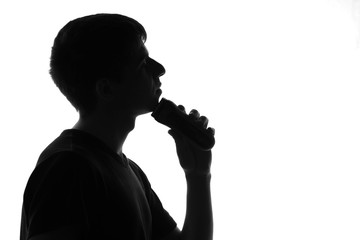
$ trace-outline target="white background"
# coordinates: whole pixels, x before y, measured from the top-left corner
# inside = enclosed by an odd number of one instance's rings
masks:
[[[0,2],[0,107],[1,111],[0,142],[0,239],[18,239],[19,235],[22,195],[28,178],[42,149],[66,128],[71,128],[77,119],[77,114],[53,84],[48,73],[49,58],[52,42],[59,29],[70,20],[85,15],[101,12],[121,13],[137,19],[148,30],[147,46],[151,56],[166,66],[167,72],[162,78],[164,96],[190,109],[195,108],[209,117],[211,126],[215,127],[217,143],[213,150],[212,187],[215,224],[214,239],[293,239],[339,239],[343,240],[360,239],[360,59],[359,42],[360,2],[352,0],[300,0],[212,1],[208,0],[154,1],[94,1],[86,0],[38,1],[13,0]],[[144,169],[163,203],[181,227],[184,219],[186,190],[184,177],[177,160],[173,141],[167,133],[167,128],[158,124],[147,114],[138,118],[136,125],[125,146],[125,153]]]

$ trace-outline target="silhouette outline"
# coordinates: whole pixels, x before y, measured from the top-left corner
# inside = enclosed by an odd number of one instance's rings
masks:
[[[153,112],[157,108],[162,92],[160,78],[165,72],[165,68],[149,56],[145,43],[147,36],[144,27],[134,19],[118,14],[109,14],[101,13],[82,17],[72,20],[63,27],[55,38],[51,53],[50,66],[50,73],[54,83],[79,113],[79,119],[72,129],[66,129],[51,143],[42,152],[25,188],[22,209],[20,240],[73,239],[180,239],[184,240],[197,239],[211,240],[213,232],[213,222],[210,187],[211,173],[211,149],[203,149],[177,129],[170,129],[169,133],[174,139],[180,164],[184,171],[187,185],[187,205],[185,218],[182,230],[178,228],[176,222],[163,207],[145,174],[138,165],[123,153],[122,148],[128,134],[134,129],[137,116]],[[207,127],[209,120],[194,109],[187,115],[188,121],[202,129],[213,138],[215,129]],[[177,108],[185,115],[185,108],[181,105]]]

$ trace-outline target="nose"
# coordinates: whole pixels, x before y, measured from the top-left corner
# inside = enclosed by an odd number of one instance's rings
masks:
[[[159,77],[165,74],[166,72],[166,71],[163,65],[159,63]]]
[[[165,74],[166,71],[163,65],[152,59],[153,71],[155,76],[158,77],[159,77]]]

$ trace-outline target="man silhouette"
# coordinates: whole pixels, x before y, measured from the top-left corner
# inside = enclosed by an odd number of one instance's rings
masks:
[[[89,239],[105,240],[116,239],[132,240],[157,239],[207,240],[212,239],[212,211],[210,189],[210,177],[211,151],[203,151],[179,132],[170,129],[169,134],[174,138],[180,163],[185,173],[187,184],[187,207],[183,230],[178,229],[175,222],[164,208],[145,175],[137,165],[123,154],[122,147],[127,135],[134,128],[136,116],[154,111],[158,103],[161,94],[159,77],[165,73],[164,67],[149,56],[145,45],[146,33],[143,27],[135,20],[118,14],[97,14],[76,19],[65,25],[60,31],[55,39],[51,54],[50,73],[57,86],[79,113],[79,120],[72,129],[64,130],[41,154],[34,170],[30,177],[24,193],[20,240]],[[213,134],[215,129],[207,128],[208,120],[193,109],[189,114],[194,121]]]

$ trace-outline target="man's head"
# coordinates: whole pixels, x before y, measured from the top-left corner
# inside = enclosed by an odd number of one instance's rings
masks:
[[[56,85],[72,104],[77,109],[84,113],[91,112],[95,106],[97,102],[95,87],[96,83],[102,79],[114,79],[121,81],[128,69],[134,68],[133,64],[138,64],[139,59],[137,55],[140,48],[144,48],[144,43],[146,39],[146,32],[142,25],[133,19],[117,14],[97,14],[76,19],[71,21],[62,28],[55,39],[51,54],[50,73]]]

